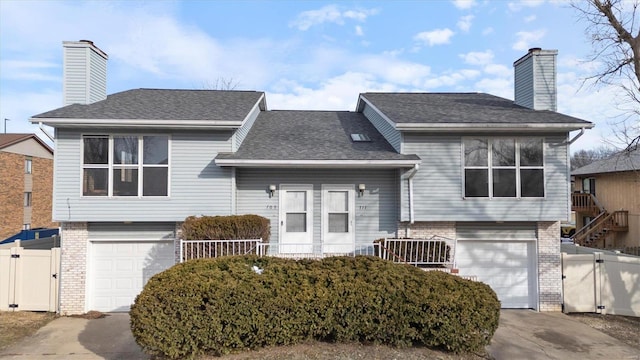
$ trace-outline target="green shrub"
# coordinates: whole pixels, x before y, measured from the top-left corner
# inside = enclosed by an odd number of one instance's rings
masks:
[[[138,344],[149,354],[175,358],[205,354],[223,354],[246,349],[299,343],[308,339],[336,342],[360,342],[398,346],[425,345],[457,352],[476,351],[488,344],[498,325],[500,304],[494,292],[486,285],[436,271],[426,272],[412,266],[396,264],[373,257],[335,257],[322,260],[291,260],[267,257],[238,256],[185,262],[154,276],[136,299],[130,311],[132,332]],[[252,268],[262,269],[260,275]]]
[[[191,216],[186,218],[182,226],[182,234],[185,240],[218,240],[241,239],[257,239],[261,238],[265,242],[269,242],[270,232],[270,223],[269,219],[256,215],[234,215],[230,216],[205,216],[199,217]]]

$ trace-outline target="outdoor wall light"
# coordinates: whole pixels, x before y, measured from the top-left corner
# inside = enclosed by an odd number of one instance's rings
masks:
[[[358,186],[359,196],[362,197],[366,188],[365,184],[359,184]]]
[[[269,196],[270,198],[273,197],[274,193],[276,189],[276,185],[272,184],[270,185],[269,186]]]

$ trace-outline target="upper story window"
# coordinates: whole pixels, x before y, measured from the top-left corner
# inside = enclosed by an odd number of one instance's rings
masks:
[[[473,197],[506,198],[512,197],[525,198],[530,197],[535,198],[544,196],[544,183],[543,142],[542,138],[483,138],[478,137],[463,139],[464,155],[464,197]]]
[[[112,135],[114,136],[83,136],[83,196],[168,196],[168,177],[169,171],[168,148],[169,136]]]
[[[32,158],[30,157],[26,157],[25,160],[25,174],[32,174]]]
[[[24,207],[31,207],[32,205],[32,192],[24,192]]]

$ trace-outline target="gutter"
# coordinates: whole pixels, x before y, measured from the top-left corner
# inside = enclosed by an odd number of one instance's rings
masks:
[[[407,178],[408,182],[409,198],[409,206],[410,220],[410,224],[414,224],[414,209],[413,198],[414,200],[413,191],[413,178],[417,172],[419,168],[419,164],[416,164],[410,171],[410,172]]]

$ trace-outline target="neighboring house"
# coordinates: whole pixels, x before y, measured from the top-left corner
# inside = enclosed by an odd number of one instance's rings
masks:
[[[576,226],[578,230],[574,236],[574,241],[586,246],[604,249],[615,249],[631,254],[640,255],[640,148],[628,151],[623,151],[606,159],[597,161],[573,171],[572,174],[575,178],[575,191],[572,195],[572,207],[576,214]]]
[[[52,222],[52,212],[53,150],[34,134],[23,134],[12,133],[0,135],[0,241],[24,230],[45,227],[57,227],[56,223]]]
[[[189,215],[259,214],[271,220],[270,252],[316,255],[352,252],[380,238],[407,237],[424,238],[436,235],[457,240],[456,261],[461,274],[475,276],[493,287],[505,307],[557,311],[561,310],[560,222],[569,219],[569,131],[592,127],[591,123],[556,112],[555,51],[534,49],[515,62],[516,102],[483,93],[361,93],[355,111],[268,111],[264,92],[244,91],[136,89],[105,96],[106,55],[90,42],[65,42],[65,97],[67,106],[32,117],[31,122],[41,122],[56,128],[54,219],[62,223],[61,313],[70,314],[93,310],[125,312],[148,278],[176,262],[181,222]]]

